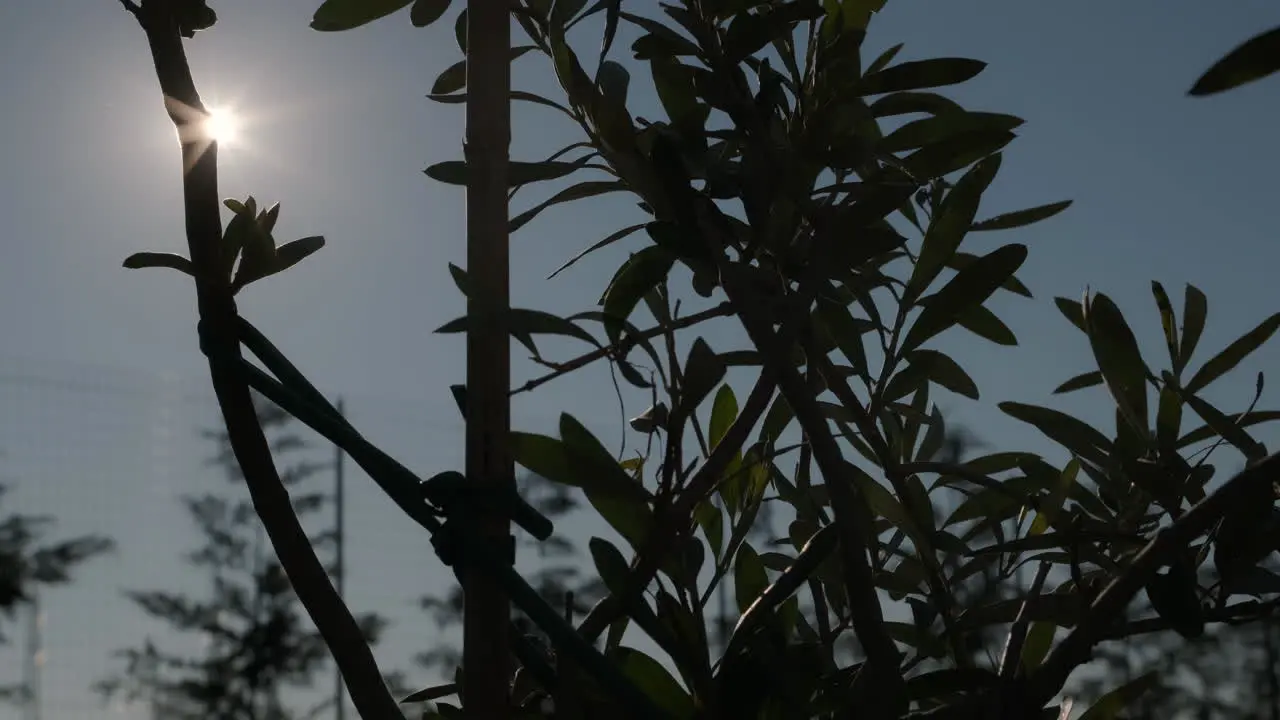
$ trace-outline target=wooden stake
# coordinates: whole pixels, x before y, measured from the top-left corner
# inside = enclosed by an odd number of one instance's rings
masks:
[[[510,358],[508,321],[509,295],[509,248],[507,186],[510,134],[510,31],[509,0],[468,0],[467,57],[466,159],[469,165],[467,192],[467,268],[471,287],[468,295],[466,477],[487,493],[498,493],[515,482],[509,442],[510,426]],[[477,720],[500,720],[509,716],[508,596],[496,577],[467,568],[463,571],[464,603],[464,633],[462,694],[465,716]],[[510,521],[504,517],[482,517],[477,532],[489,544],[504,551],[511,546]]]

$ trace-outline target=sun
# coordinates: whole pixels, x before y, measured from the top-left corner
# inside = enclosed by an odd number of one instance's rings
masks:
[[[237,104],[217,102],[193,107],[175,98],[165,96],[166,109],[173,120],[177,138],[184,148],[184,172],[189,172],[195,164],[215,143],[219,149],[252,150],[251,141],[247,136],[246,127],[255,124],[255,120],[241,113]]]
[[[233,108],[226,106],[208,107],[208,114],[203,124],[203,131],[209,139],[217,142],[220,147],[234,146],[240,138],[241,119]]]

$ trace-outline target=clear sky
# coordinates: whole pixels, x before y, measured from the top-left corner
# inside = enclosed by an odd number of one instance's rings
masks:
[[[147,629],[118,590],[189,582],[175,557],[194,541],[173,497],[220,481],[198,465],[206,450],[193,433],[217,420],[194,333],[194,295],[188,279],[170,271],[125,271],[119,263],[134,250],[183,251],[177,147],[162,107],[143,35],[115,0],[44,0],[0,5],[0,333],[0,445],[17,508],[57,512],[67,532],[104,531],[119,538],[122,552],[87,569],[80,584],[48,597],[46,719],[90,717],[97,709],[86,686],[106,669],[107,653]],[[974,238],[975,251],[1016,240],[1032,249],[1021,276],[1037,298],[1000,297],[994,307],[1022,340],[1018,349],[999,348],[954,332],[941,340],[984,390],[979,404],[947,397],[943,406],[992,446],[1044,448],[1037,436],[992,409],[1002,399],[1045,402],[1100,421],[1098,394],[1049,400],[1053,386],[1088,367],[1087,345],[1051,306],[1052,296],[1078,297],[1087,284],[1111,295],[1127,313],[1155,363],[1163,352],[1148,282],[1160,279],[1180,306],[1183,283],[1193,282],[1208,294],[1211,309],[1201,360],[1279,308],[1274,269],[1280,262],[1274,217],[1280,78],[1205,100],[1184,93],[1207,65],[1246,38],[1280,22],[1280,7],[1270,0],[1075,2],[893,0],[873,25],[868,53],[905,41],[902,59],[960,55],[989,62],[987,71],[952,94],[970,108],[1016,114],[1027,120],[980,212],[983,216],[1067,198],[1077,201],[1068,212],[1041,226]],[[426,31],[411,28],[406,12],[346,34],[320,34],[307,26],[318,0],[212,0],[220,23],[187,44],[205,100],[235,106],[245,116],[244,144],[223,151],[222,195],[281,202],[280,239],[323,233],[330,246],[291,271],[246,290],[240,308],[325,390],[349,397],[356,424],[424,474],[460,466],[462,430],[446,387],[463,379],[463,341],[430,332],[463,311],[445,263],[464,264],[463,195],[422,175],[427,164],[460,156],[463,110],[423,99],[436,75],[459,58],[451,18]],[[413,598],[443,577],[428,543],[359,476],[351,485],[351,599],[358,608],[387,611],[401,621],[379,657],[424,682],[406,659],[433,639],[434,626],[413,610]],[[546,282],[559,262],[629,221],[635,208],[618,196],[545,215],[513,237],[514,304],[565,313],[591,308],[628,245]],[[606,373],[596,371],[553,383],[515,405],[516,426],[553,434],[557,413],[571,411],[612,444],[622,426]],[[577,138],[550,113],[516,107],[514,157],[533,160]],[[1250,400],[1253,371],[1273,368],[1280,353],[1270,347],[1209,398],[1235,410]],[[555,96],[546,62],[530,54],[516,65],[516,86]],[[4,650],[0,682],[17,679],[18,655]],[[738,333],[712,334],[713,347],[730,349]],[[516,210],[546,191],[517,195]],[[543,344],[566,358],[577,346]],[[614,57],[630,57],[620,40]]]

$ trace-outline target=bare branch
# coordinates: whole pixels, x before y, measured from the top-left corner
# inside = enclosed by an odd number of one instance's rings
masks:
[[[292,586],[334,656],[357,709],[363,717],[394,718],[403,714],[389,692],[357,622],[331,585],[328,574],[316,555],[292,508],[290,496],[282,484],[245,381],[235,370],[242,359],[237,329],[237,311],[228,281],[220,272],[221,207],[218,189],[217,144],[197,137],[189,130],[206,112],[193,80],[178,29],[163,2],[137,5],[121,0],[125,8],[135,15],[146,34],[166,107],[182,138],[184,208],[189,252],[195,271],[202,348],[209,357],[211,378],[236,459],[240,463],[253,503]]]

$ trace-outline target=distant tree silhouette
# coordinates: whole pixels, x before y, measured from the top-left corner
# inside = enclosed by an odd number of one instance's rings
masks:
[[[1156,673],[1156,687],[1130,704],[1127,717],[1135,720],[1280,720],[1280,624],[1273,618],[1238,625],[1225,625],[1209,628],[1200,637],[1184,638],[1170,630],[1131,637],[1099,646],[1095,654],[1098,665],[1094,672],[1085,673],[1067,690],[1081,703],[1090,704],[1119,682],[1129,681],[1148,673]],[[1136,602],[1135,616],[1155,614],[1148,606]]]
[[[0,645],[9,642],[6,626],[15,620],[19,610],[31,605],[36,587],[66,584],[71,581],[73,569],[85,561],[113,549],[113,540],[99,535],[85,535],[61,541],[51,541],[46,539],[56,521],[51,516],[14,513],[0,520],[0,613],[4,617],[0,624]],[[19,683],[0,685],[0,700],[22,700],[27,696],[25,687]],[[0,505],[4,500],[9,487],[0,484]]]
[[[212,575],[212,589],[205,597],[160,590],[128,591],[128,595],[144,613],[167,624],[175,633],[204,635],[208,650],[200,657],[163,649],[149,638],[142,645],[117,652],[126,662],[122,671],[97,685],[103,696],[148,701],[166,719],[289,720],[313,717],[333,704],[330,699],[302,713],[286,708],[282,698],[283,689],[310,686],[330,656],[319,633],[312,627],[279,562],[272,554],[247,493],[233,498],[215,494],[183,497],[183,503],[205,542],[187,557],[189,564]],[[264,400],[257,403],[263,427],[268,431],[273,453],[281,460],[283,482],[290,490],[295,510],[301,518],[309,518],[332,502],[332,496],[305,482],[325,466],[306,457],[307,443],[292,430],[293,417]],[[229,480],[243,482],[224,431],[203,434],[219,447],[211,462],[226,469]],[[371,612],[358,618],[368,641],[375,643],[386,621]],[[335,538],[331,528],[326,526],[310,536],[318,550],[332,552]]]

